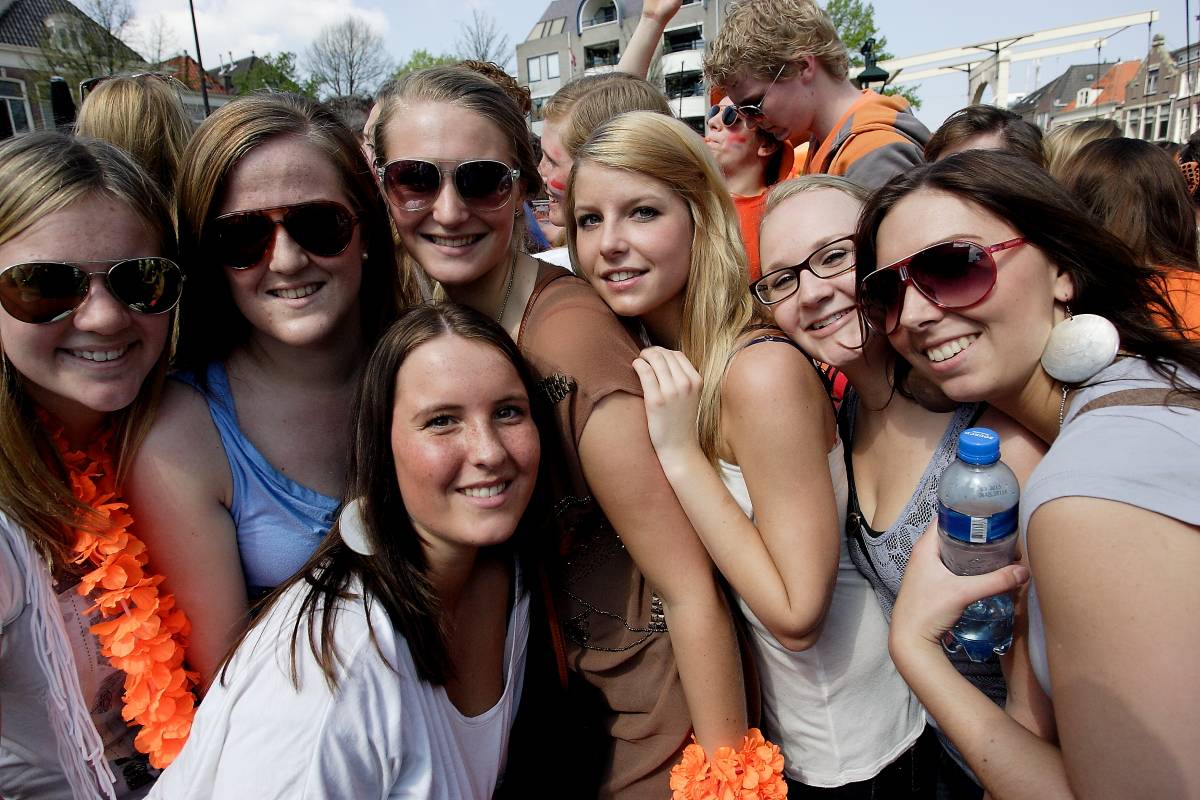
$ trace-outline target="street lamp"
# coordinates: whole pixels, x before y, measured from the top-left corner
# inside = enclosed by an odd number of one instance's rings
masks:
[[[859,88],[868,89],[874,84],[879,83],[881,88],[886,84],[890,77],[888,72],[877,66],[877,61],[874,50],[877,41],[873,38],[868,38],[860,49],[860,53],[864,60],[864,68],[853,81]]]

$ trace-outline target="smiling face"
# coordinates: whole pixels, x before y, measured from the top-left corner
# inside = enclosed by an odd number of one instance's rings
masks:
[[[567,119],[563,118],[558,120],[545,119],[541,136],[542,157],[537,169],[545,185],[550,202],[549,207],[549,218],[552,223],[561,228],[567,224],[562,204],[573,163],[562,141],[561,130]]]
[[[283,225],[276,225],[270,245],[259,262],[244,270],[224,269],[234,302],[251,326],[252,335],[298,347],[316,346],[346,337],[357,336],[360,323],[359,300],[363,263],[362,223],[357,224],[347,249],[337,255],[323,258],[304,249],[291,238]],[[354,206],[343,189],[336,167],[323,151],[300,137],[285,136],[268,141],[245,155],[231,171],[221,203],[215,207],[213,217],[243,211],[281,207],[315,201],[334,201],[352,210]]]
[[[855,272],[852,268],[831,278],[820,278],[807,268],[799,273],[796,293],[769,308],[776,324],[808,354],[827,364],[844,367],[863,358],[861,327],[855,301]],[[765,218],[760,233],[760,251],[764,276],[775,270],[800,264],[830,244],[853,236],[861,204],[856,198],[834,189],[824,188],[799,193],[785,200]]]
[[[1037,376],[1044,377],[1038,362],[1056,318],[1055,302],[1067,303],[1074,294],[1070,276],[1053,265],[1032,243],[993,254],[997,269],[995,285],[984,300],[968,308],[954,310],[940,309],[912,287],[905,288],[898,327],[890,337],[893,346],[918,371],[935,382],[948,397],[961,402],[1002,400],[1016,396]],[[953,240],[970,241],[986,247],[1021,235],[1010,224],[975,205],[948,193],[922,189],[903,198],[888,212],[876,234],[878,264],[889,265],[933,244]]]
[[[577,164],[574,182],[574,216],[577,229],[575,239],[580,271],[617,315],[630,317],[643,317],[670,305],[680,305],[690,272],[693,225],[688,206],[666,183],[644,175],[585,162]]]
[[[445,169],[438,194],[432,206],[420,211],[405,211],[389,202],[389,210],[405,249],[432,278],[449,287],[465,288],[488,276],[497,266],[507,265],[514,231],[514,217],[524,199],[518,181],[509,200],[495,210],[479,211],[465,204],[454,186],[451,172],[455,164],[470,160],[494,160],[512,166],[516,159],[512,146],[499,127],[478,113],[450,103],[423,103],[405,107],[386,130],[385,153],[388,161],[411,158],[438,162]]]
[[[391,444],[400,494],[427,553],[457,551],[502,543],[513,534],[533,492],[540,455],[538,432],[530,412],[529,399],[518,373],[504,355],[492,345],[444,334],[413,349],[398,371],[391,434]]]
[[[104,414],[124,408],[134,401],[142,384],[162,353],[170,324],[170,314],[145,315],[132,311],[109,292],[102,276],[92,276],[86,300],[68,319],[40,325],[21,322],[0,309],[0,347],[21,376],[24,387],[32,399],[73,429],[99,424]],[[90,195],[39,219],[23,233],[0,246],[0,268],[31,261],[73,262],[88,272],[105,270],[111,263],[91,263],[162,254],[158,239],[141,219],[123,203],[106,195]]]

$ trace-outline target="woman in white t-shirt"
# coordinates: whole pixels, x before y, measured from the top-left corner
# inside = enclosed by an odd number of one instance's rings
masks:
[[[511,537],[522,524],[537,482],[540,447],[529,376],[514,344],[498,325],[468,308],[450,304],[413,307],[385,334],[367,364],[357,396],[348,501],[329,537],[300,572],[273,593],[206,695],[189,742],[151,796],[167,798],[491,798],[503,775],[510,730],[520,698],[528,629],[529,601]]]
[[[1185,339],[1155,270],[1142,265],[1047,174],[1018,156],[973,150],[904,174],[876,193],[865,206],[858,227],[858,300],[866,317],[921,374],[958,402],[987,401],[1051,445],[1023,488],[1019,513],[1026,561],[982,576],[956,577],[942,565],[931,536],[916,543],[892,617],[891,648],[897,667],[994,797],[1200,798],[1200,685],[1195,676],[1200,644],[1200,376],[1200,347]],[[937,639],[968,603],[1018,586],[1031,576],[1027,644],[1036,682],[1052,699],[1055,738],[1044,742],[1005,715],[948,665]]]
[[[72,800],[141,797],[187,736],[193,701],[190,678],[182,667],[187,621],[158,583],[121,494],[121,482],[137,445],[149,426],[167,367],[166,344],[184,282],[173,260],[174,234],[166,202],[157,185],[120,149],[99,141],[38,132],[0,144],[0,185],[7,187],[0,209],[0,543],[0,796],[12,800]]]

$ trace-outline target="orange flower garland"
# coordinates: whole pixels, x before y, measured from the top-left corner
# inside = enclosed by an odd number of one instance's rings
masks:
[[[101,646],[101,651],[115,668],[125,672],[122,718],[141,727],[133,746],[147,755],[153,767],[163,769],[174,760],[189,735],[196,705],[193,690],[199,677],[182,666],[190,627],[186,615],[175,606],[174,596],[158,591],[164,577],[146,571],[148,559],[144,544],[128,530],[133,521],[126,503],[119,499],[115,482],[116,474],[108,448],[113,432],[107,429],[93,440],[87,452],[70,449],[61,427],[42,411],[39,417],[66,466],[72,491],[81,502],[92,508],[101,525],[76,528],[73,563],[93,565],[94,569],[83,576],[77,590],[81,596],[90,596],[105,619],[91,627]]]
[[[787,787],[782,774],[784,759],[778,746],[765,740],[758,728],[751,728],[747,733],[739,751],[727,746],[718,748],[711,758],[706,757],[702,747],[694,742],[685,749],[680,763],[672,768],[670,778],[673,800],[775,800],[787,797]]]

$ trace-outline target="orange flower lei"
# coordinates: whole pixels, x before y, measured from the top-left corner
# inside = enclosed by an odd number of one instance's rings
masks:
[[[101,525],[74,529],[73,563],[93,565],[94,569],[83,576],[76,592],[95,601],[89,611],[99,608],[104,620],[89,628],[99,639],[102,653],[117,670],[125,671],[122,717],[127,722],[141,726],[133,744],[138,751],[147,754],[152,767],[163,769],[173,761],[189,735],[195,710],[194,688],[199,677],[182,666],[191,624],[182,610],[176,608],[173,595],[159,592],[158,586],[164,579],[145,570],[148,559],[144,543],[127,530],[133,522],[126,503],[118,498],[115,469],[108,448],[113,432],[109,429],[95,437],[87,452],[70,449],[61,427],[44,412],[38,414],[66,468],[75,498],[92,508]]]
[[[782,774],[784,759],[778,746],[766,741],[758,729],[752,727],[747,733],[739,751],[727,746],[718,748],[711,758],[706,757],[701,746],[694,742],[685,749],[680,762],[671,769],[670,784],[673,800],[774,800],[787,798],[787,787]]]

